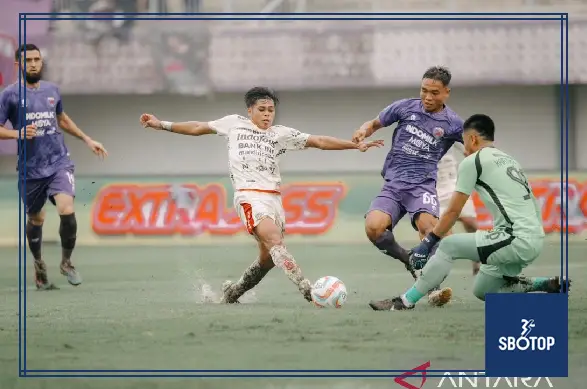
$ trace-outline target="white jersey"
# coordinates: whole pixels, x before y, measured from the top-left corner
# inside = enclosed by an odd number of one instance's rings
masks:
[[[454,142],[456,143],[452,146],[438,163],[437,184],[437,192],[438,198],[444,198],[452,196],[453,193],[456,186],[458,167],[460,163],[464,158],[464,149],[462,143]]]
[[[275,125],[266,130],[259,129],[249,118],[235,114],[207,123],[219,135],[227,139],[229,165],[229,174],[235,191],[244,190],[272,191],[280,192],[281,178],[279,166],[279,158],[289,150],[303,150],[310,135],[291,128],[279,125]]]

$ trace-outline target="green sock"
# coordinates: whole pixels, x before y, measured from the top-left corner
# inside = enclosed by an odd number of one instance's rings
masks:
[[[425,294],[424,294],[417,290],[414,284],[403,296],[404,303],[409,303],[409,305],[415,305],[420,299],[424,297]]]
[[[414,305],[433,288],[441,284],[451,271],[454,261],[455,260],[450,257],[439,249],[430,259],[426,265],[422,270],[422,275],[416,282],[413,287],[408,290],[403,296],[404,303]]]
[[[549,284],[550,278],[548,277],[533,277],[531,278],[532,282],[532,290],[529,290],[529,292],[536,291],[547,292],[549,289]]]

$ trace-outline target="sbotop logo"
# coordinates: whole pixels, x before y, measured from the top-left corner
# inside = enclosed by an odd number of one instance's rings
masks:
[[[555,345],[555,338],[551,336],[543,337],[545,336],[529,336],[533,329],[536,325],[533,319],[521,319],[521,335],[517,337],[510,336],[506,337],[500,337],[498,341],[499,343],[499,350],[504,351],[524,351],[528,350],[535,351],[550,351]]]

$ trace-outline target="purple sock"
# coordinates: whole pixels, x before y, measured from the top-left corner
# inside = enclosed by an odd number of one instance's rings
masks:
[[[374,241],[375,246],[385,254],[399,260],[405,264],[409,263],[409,257],[408,252],[397,243],[391,231],[386,230],[384,234],[375,242]]]

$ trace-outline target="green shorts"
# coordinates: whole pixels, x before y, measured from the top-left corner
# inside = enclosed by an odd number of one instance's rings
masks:
[[[442,240],[438,249],[455,259],[473,259],[481,262],[480,271],[487,275],[499,278],[503,276],[517,276],[540,255],[544,241],[544,237],[515,237],[505,230],[498,229],[487,231],[479,230],[474,233],[463,233],[451,235]]]
[[[540,255],[543,247],[544,237],[516,237],[503,230],[492,230],[490,231],[477,231],[475,234],[477,249],[481,263],[480,271],[488,275],[496,277],[509,276],[517,276]]]

